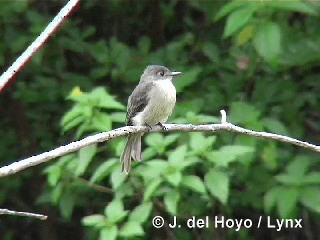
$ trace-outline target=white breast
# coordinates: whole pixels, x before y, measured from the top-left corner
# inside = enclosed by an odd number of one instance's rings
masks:
[[[155,82],[150,92],[148,105],[146,106],[145,110],[136,116],[136,123],[141,123],[139,125],[143,125],[147,124],[150,125],[154,125],[160,122],[166,122],[168,117],[170,116],[175,105],[176,99],[176,90],[174,86],[170,80],[160,80]]]
[[[176,90],[171,80],[162,80],[155,82],[155,89],[157,89],[156,91],[160,93],[158,94],[165,96],[165,98],[169,100],[173,98],[176,99]]]

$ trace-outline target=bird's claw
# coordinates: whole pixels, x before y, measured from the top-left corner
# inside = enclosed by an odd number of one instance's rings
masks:
[[[160,122],[156,125],[159,125],[163,131],[164,131],[168,129]]]
[[[147,128],[148,128],[148,132],[149,132],[153,129],[152,128],[150,125],[146,124]]]

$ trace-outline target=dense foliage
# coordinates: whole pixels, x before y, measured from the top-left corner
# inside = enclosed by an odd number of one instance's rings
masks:
[[[161,64],[183,73],[174,83],[177,89],[177,105],[168,122],[187,123],[219,122],[219,109],[226,109],[229,121],[243,127],[282,134],[320,144],[320,114],[320,35],[319,2],[231,1],[109,1],[84,1],[44,47],[18,75],[15,81],[1,94],[0,143],[0,156],[1,166],[16,160],[39,153],[97,132],[110,130],[124,125],[127,98],[137,83],[144,68],[149,64]],[[232,133],[207,134],[201,133],[151,133],[144,136],[143,162],[135,162],[129,175],[121,174],[119,158],[125,142],[124,138],[88,147],[45,164],[1,179],[0,204],[4,208],[46,213],[50,218],[44,222],[25,218],[2,216],[0,220],[1,239],[96,239],[105,240],[134,238],[139,239],[316,239],[320,234],[320,159],[318,154],[294,146]],[[0,1],[0,64],[3,72],[44,28],[64,4],[59,1]],[[254,223],[252,228],[215,228],[213,220],[218,216],[233,219],[249,219]],[[267,215],[275,224],[276,219],[302,219],[303,229],[277,229],[267,228]],[[167,224],[159,230],[151,225],[154,216],[162,216],[168,223],[176,216],[182,228],[171,229]],[[184,223],[193,216],[197,218],[210,217],[210,228],[189,229]],[[261,228],[256,228],[260,215],[262,219]]]

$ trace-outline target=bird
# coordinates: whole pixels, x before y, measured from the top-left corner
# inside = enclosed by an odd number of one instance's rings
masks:
[[[170,71],[167,67],[158,65],[148,65],[142,74],[139,82],[128,99],[126,121],[126,126],[148,126],[151,130],[151,126],[159,125],[164,129],[166,128],[161,124],[166,122],[173,110],[176,102],[176,89],[172,82],[173,78],[181,74],[181,72]],[[128,174],[131,167],[131,159],[137,161],[141,161],[141,138],[144,133],[130,133],[119,161],[122,163],[122,168],[121,172]]]

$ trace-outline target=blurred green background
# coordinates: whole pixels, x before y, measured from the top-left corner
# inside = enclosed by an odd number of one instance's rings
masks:
[[[184,73],[174,81],[177,89],[177,105],[168,122],[185,123],[210,123],[220,121],[219,110],[225,109],[230,122],[246,128],[282,134],[317,144],[320,144],[320,33],[319,2],[307,1],[189,1],[134,1],[84,1],[0,96],[0,162],[2,166],[101,131],[107,131],[124,125],[126,102],[145,67],[150,64],[160,64]],[[143,162],[135,162],[129,175],[120,174],[119,157],[124,146],[125,137],[85,148],[80,151],[1,179],[0,207],[20,211],[28,211],[46,214],[50,217],[46,221],[10,216],[0,216],[0,232],[2,240],[55,239],[191,239],[317,239],[320,235],[320,155],[295,146],[232,133],[221,132],[216,134],[200,133],[149,133],[144,138]],[[12,63],[41,32],[67,1],[7,1],[1,0],[0,5],[0,66],[3,73]],[[214,228],[214,216],[236,219],[251,219],[253,228]],[[279,231],[267,227],[267,215],[275,223],[276,219],[302,218],[303,229],[290,228]],[[200,219],[207,215],[211,219],[209,228],[189,229],[184,223],[193,216]],[[167,221],[163,228],[158,229],[152,226],[152,218],[159,215]],[[182,228],[172,229],[167,225],[176,216]],[[263,219],[260,228],[256,228],[260,215]]]

